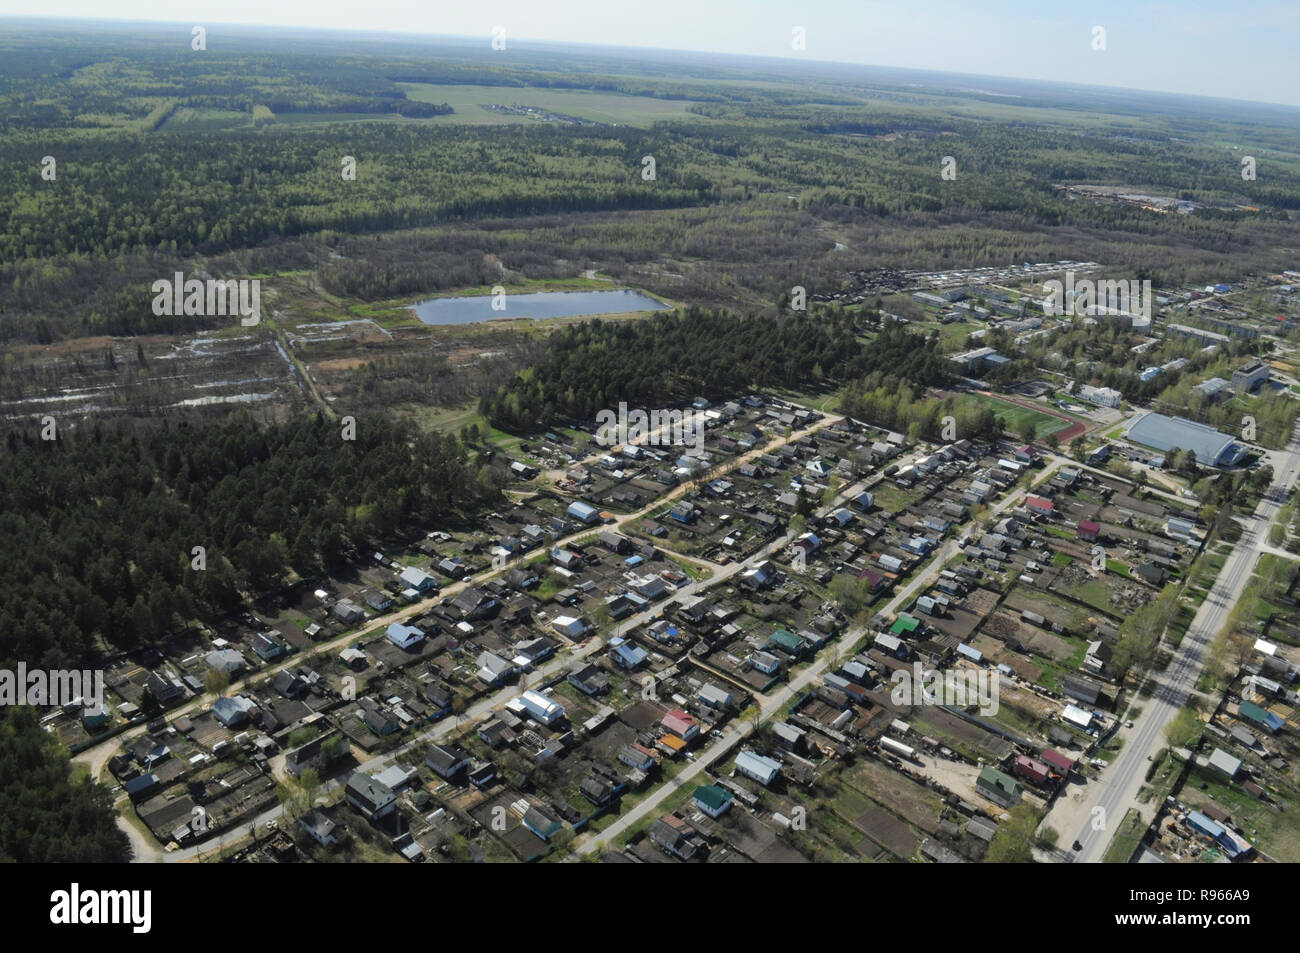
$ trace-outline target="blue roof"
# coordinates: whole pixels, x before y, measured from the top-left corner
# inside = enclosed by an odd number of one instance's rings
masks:
[[[423,633],[420,629],[400,623],[391,623],[387,630],[387,635],[390,640],[400,644],[408,641],[412,638],[422,639],[424,637]]]
[[[780,773],[780,764],[774,760],[757,754],[751,751],[746,750],[736,757],[736,769],[767,779],[762,783],[768,783]]]
[[[1196,829],[1217,840],[1223,836],[1224,828],[1201,812],[1193,810],[1188,814],[1188,823]]]
[[[1232,437],[1204,424],[1182,418],[1153,413],[1148,413],[1131,424],[1126,435],[1133,442],[1164,452],[1177,448],[1193,451],[1199,464],[1226,468],[1238,462],[1246,450],[1234,442]]]
[[[647,657],[647,653],[642,648],[624,643],[613,648],[612,653],[618,657],[627,667],[633,668],[644,662]]]
[[[130,794],[134,794],[147,789],[158,783],[158,778],[152,773],[143,774],[123,782],[123,788]]]

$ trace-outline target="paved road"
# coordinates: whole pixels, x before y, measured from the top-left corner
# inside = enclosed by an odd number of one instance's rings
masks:
[[[448,586],[420,602],[375,619],[355,631],[315,647],[305,656],[300,655],[258,671],[227,689],[229,695],[271,678],[282,669],[310,663],[311,658],[344,647],[397,621],[408,621],[421,615],[438,602],[536,557],[536,550],[501,567]],[[478,721],[520,693],[520,686],[510,686],[476,702],[458,719],[446,719],[427,731],[419,733],[395,750],[360,767],[366,770],[380,770],[393,762],[398,754],[441,739],[465,721]],[[711,577],[685,584],[674,593],[677,599],[690,597],[703,588],[717,584],[770,555],[788,542],[788,537],[783,535],[742,561],[723,567],[690,556],[683,559],[710,567]],[[774,440],[722,464],[717,472],[726,472],[842,420],[842,416],[827,414],[810,426]],[[130,739],[143,734],[148,727],[142,724],[79,753],[73,760],[88,765],[94,778],[99,776],[106,761]],[[133,853],[133,862],[184,861],[213,848],[208,844],[167,854],[160,847],[142,850],[138,833],[123,817],[117,823],[137,848]],[[543,681],[599,650],[605,644],[601,638],[592,637],[570,652],[562,653],[530,676],[530,681]],[[620,530],[686,493],[690,485],[680,485],[640,510],[617,518],[609,529]],[[167,712],[169,721],[182,714],[198,713],[210,703],[205,694]],[[623,621],[615,631],[617,635],[649,621],[660,609],[653,607]],[[558,540],[553,546],[562,546],[599,531],[600,527],[587,527]],[[277,805],[257,817],[258,825],[282,815],[282,809]]]
[[[518,694],[521,686],[508,686],[472,705],[460,718],[446,719],[417,734],[392,751],[359,766],[357,770],[376,772],[394,763],[400,754],[432,743],[492,713]],[[753,723],[733,724],[721,733],[706,755],[678,775],[674,784],[662,787],[599,836],[605,838],[616,836],[655,807],[674,790],[698,775],[737,740],[753,732]],[[859,626],[846,633],[837,644],[777,692],[756,696],[766,720],[827,669],[831,659],[851,649],[866,631]],[[711,577],[689,583],[676,591],[673,597],[680,600],[722,583],[782,549],[789,541],[788,534],[774,539],[743,560],[716,569]],[[942,546],[904,588],[900,590],[880,612],[895,612],[933,579],[935,573],[958,551],[955,537]],[[561,654],[529,676],[529,682],[545,681],[605,647],[605,640],[594,636],[572,650]],[[212,842],[167,853],[158,848],[141,851],[138,837],[133,836],[136,862],[184,862],[215,849]],[[769,446],[730,461],[728,469],[838,421],[841,417],[828,415],[813,425]],[[126,737],[142,732],[143,727],[81,753],[78,758],[98,768]],[[384,626],[397,617],[408,618],[423,611],[408,608],[367,624],[363,629],[328,644],[331,649]],[[824,516],[872,482],[872,478],[847,484],[818,513]],[[620,634],[650,622],[661,610],[655,606],[622,621],[613,633]],[[617,519],[618,528],[662,507],[666,499],[680,495],[686,488],[681,487],[640,511]],[[1026,491],[1017,488],[991,508],[989,516],[997,516],[1020,500]],[[283,815],[283,808],[276,804],[253,819],[258,826]],[[1056,458],[1034,477],[1039,480],[1071,460]],[[301,664],[301,658],[251,676],[249,683],[259,681],[288,664]],[[199,707],[204,699],[198,698],[169,713],[169,717]],[[323,785],[323,791],[334,790],[347,780],[343,778]],[[469,584],[469,580],[440,592],[440,598]],[[247,825],[240,825],[227,833],[233,842]],[[590,838],[577,849],[583,852],[593,849],[595,838]],[[565,538],[564,542],[592,534],[590,528]],[[923,455],[917,450],[907,461]]]
[[[1298,426],[1286,451],[1273,453],[1275,464],[1274,481],[1253,515],[1242,520],[1243,531],[1165,671],[1150,676],[1156,688],[1131,728],[1125,732],[1125,743],[1118,757],[1103,771],[1100,779],[1089,782],[1085,793],[1087,809],[1083,829],[1074,835],[1083,847],[1074,856],[1078,862],[1101,862],[1112,836],[1130,808],[1141,808],[1136,798],[1154,753],[1166,745],[1165,728],[1188,700],[1200,674],[1206,649],[1223,627],[1252,574],[1261,553],[1267,550],[1268,528],[1294,486],[1300,469],[1300,430]],[[1102,829],[1094,830],[1093,816],[1098,817]]]
[[[603,831],[580,840],[573,848],[578,854],[586,854],[596,849],[597,844],[611,842],[659,807],[675,791],[699,777],[705,770],[724,759],[736,741],[742,740],[755,730],[755,722],[747,719],[742,723],[733,722],[721,732],[707,750],[699,753],[695,762],[634,807]],[[760,694],[755,696],[761,707],[758,724],[764,723],[828,669],[832,660],[849,652],[868,630],[864,625],[849,629],[832,647],[825,648],[813,663],[773,694]],[[932,555],[906,586],[896,592],[892,599],[877,612],[884,615],[894,613],[932,583],[937,573],[958,551],[957,539],[970,527],[969,522]],[[990,520],[1020,501],[1027,491],[1018,487],[989,509],[986,520]],[[1069,460],[1063,458],[1052,461],[1043,471],[1036,471],[1034,480],[1043,479]],[[831,504],[822,508],[821,512],[828,512],[859,488],[857,484],[844,489]]]
[[[534,550],[499,567],[445,586],[424,599],[367,622],[360,627],[330,641],[317,644],[305,653],[296,654],[281,662],[258,670],[228,686],[224,694],[233,695],[249,687],[270,680],[281,670],[301,666],[385,629],[394,622],[410,622],[426,613],[444,599],[457,595],[466,588],[507,572],[536,557],[538,551]],[[613,525],[586,527],[547,545],[561,547],[603,530],[618,530],[650,514],[686,493],[690,486],[683,483],[638,511],[617,517]],[[147,732],[147,725],[141,724],[80,752],[71,760],[89,765],[96,777],[105,762],[129,740]],[[828,414],[806,428],[777,439],[729,461],[720,468],[729,471],[843,419],[838,415]],[[212,699],[206,693],[165,712],[169,721],[183,714],[195,714],[209,707]],[[702,560],[682,557],[697,563]]]

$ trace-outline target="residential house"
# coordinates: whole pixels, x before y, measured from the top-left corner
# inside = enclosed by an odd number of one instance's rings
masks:
[[[214,717],[226,728],[237,728],[248,722],[252,713],[256,711],[256,705],[249,699],[243,696],[237,696],[232,698],[224,697],[218,698],[213,704],[211,710]]]
[[[651,750],[639,744],[632,743],[623,746],[618,755],[620,762],[636,770],[647,772],[654,767],[656,760]]]
[[[451,780],[467,769],[473,759],[470,753],[458,745],[452,744],[433,744],[426,754],[426,765],[444,780]]]
[[[346,800],[368,820],[374,821],[382,818],[396,810],[396,797],[392,789],[376,778],[356,771],[348,780],[345,790]]]
[[[564,718],[565,712],[563,706],[551,698],[536,691],[527,690],[507,704],[508,709],[521,716],[530,717],[544,725],[550,726],[556,724]]]
[[[166,705],[185,696],[186,690],[183,682],[176,674],[168,669],[162,669],[151,673],[145,683],[145,687],[153,694],[155,700],[161,705]]]
[[[569,674],[567,681],[585,694],[593,696],[604,694],[610,690],[610,682],[608,674],[596,664],[588,664],[579,670]]]
[[[544,841],[548,841],[563,829],[563,823],[548,807],[530,805],[523,815],[522,820],[523,826]]]
[[[378,590],[368,588],[363,590],[359,594],[360,598],[373,610],[377,612],[386,612],[392,608],[393,602],[390,596],[385,592]]]
[[[674,815],[668,814],[655,821],[649,831],[649,840],[666,852],[683,860],[691,860],[700,848],[700,841],[696,831],[685,822]]]
[[[661,725],[669,732],[683,741],[689,742],[699,734],[699,725],[695,718],[681,709],[672,709],[665,714],[661,721]]]
[[[410,649],[422,642],[425,637],[424,633],[418,628],[400,623],[394,622],[387,627],[386,636],[391,643],[402,649]]]
[[[332,614],[340,621],[348,625],[356,624],[364,618],[364,611],[352,601],[344,599],[338,601],[331,610]]]
[[[452,607],[467,621],[472,621],[493,616],[500,608],[500,601],[483,589],[478,587],[469,587],[461,591],[453,600]]]
[[[300,818],[299,823],[303,830],[317,843],[322,846],[330,846],[336,843],[345,832],[345,828],[338,824],[324,811],[320,809],[312,809]]]
[[[204,655],[204,662],[211,669],[221,671],[233,677],[243,672],[247,664],[245,659],[238,651],[231,649],[219,649]]]
[[[1025,778],[1035,785],[1044,785],[1050,777],[1050,769],[1048,765],[1041,761],[1022,754],[1017,757],[1014,766],[1016,774]]]
[[[573,640],[577,640],[584,636],[588,628],[583,621],[574,617],[562,615],[554,617],[550,622],[551,629]]]
[[[734,796],[730,792],[716,784],[698,786],[693,793],[693,803],[701,811],[710,817],[716,819],[726,812],[734,800]]]
[[[489,651],[484,651],[477,657],[477,677],[490,687],[499,685],[518,674],[520,668],[511,661]]]
[[[648,656],[644,650],[620,637],[616,637],[609,642],[610,649],[609,656],[611,661],[618,667],[627,671],[635,670],[647,660]]]
[[[733,707],[734,699],[731,693],[712,683],[705,683],[700,690],[698,698],[701,704],[709,708],[720,711],[725,711]]]
[[[1018,781],[993,767],[987,766],[981,770],[976,782],[976,791],[980,794],[1002,807],[1008,807],[1021,801],[1024,789]]]
[[[575,501],[568,506],[567,510],[567,514],[585,524],[589,525],[598,522],[601,518],[598,510],[588,504],[579,501]]]
[[[593,774],[588,776],[580,783],[579,788],[584,797],[597,807],[602,807],[610,803],[616,792],[615,786],[605,778]]]
[[[278,633],[260,633],[254,636],[252,643],[252,650],[264,661],[269,662],[274,661],[286,655],[288,651],[288,647],[284,641],[277,637]]]
[[[756,781],[766,787],[780,774],[780,763],[770,758],[759,755],[752,751],[744,750],[736,758],[736,769],[739,773]]]
[[[401,572],[399,577],[404,586],[411,588],[422,594],[438,588],[437,580],[428,573],[416,567],[407,567]]]

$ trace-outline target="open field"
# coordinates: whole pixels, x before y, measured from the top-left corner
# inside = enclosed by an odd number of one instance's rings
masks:
[[[410,99],[421,102],[446,103],[455,109],[455,114],[435,117],[427,121],[439,124],[468,124],[473,125],[538,123],[542,120],[485,108],[490,105],[531,107],[538,110],[604,124],[618,125],[649,126],[655,121],[688,118],[689,101],[672,101],[648,97],[595,91],[505,86],[484,86],[453,84],[437,85],[414,83],[398,83]]]

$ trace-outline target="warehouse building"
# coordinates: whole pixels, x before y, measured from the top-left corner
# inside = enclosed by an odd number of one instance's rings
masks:
[[[1235,442],[1233,438],[1207,425],[1178,417],[1171,417],[1155,413],[1147,413],[1130,424],[1125,435],[1132,442],[1163,452],[1176,448],[1193,451],[1199,465],[1224,468],[1236,465],[1246,453],[1245,448]]]

